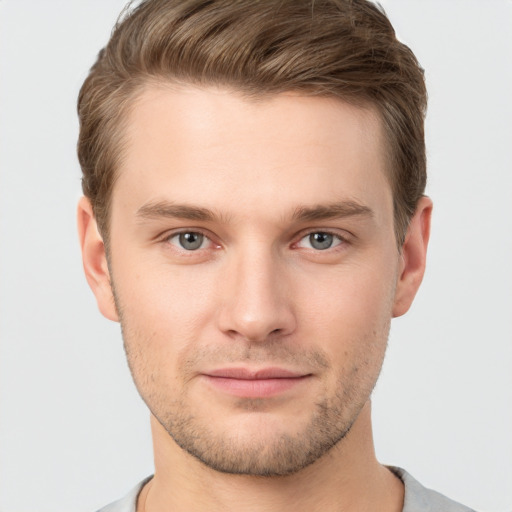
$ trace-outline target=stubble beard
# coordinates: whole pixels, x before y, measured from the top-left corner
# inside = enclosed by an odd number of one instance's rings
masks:
[[[324,456],[345,438],[371,394],[376,378],[360,383],[360,366],[354,367],[340,378],[334,396],[317,401],[309,418],[301,428],[292,433],[286,431],[287,424],[279,431],[263,433],[256,428],[252,428],[252,433],[215,429],[215,417],[211,422],[203,413],[195,414],[186,391],[173,400],[168,397],[144,363],[140,354],[133,353],[124,335],[128,363],[138,390],[151,412],[177,445],[210,469],[224,473],[263,477],[274,477],[295,474]],[[238,399],[234,406],[239,410],[257,415],[265,413],[265,399]],[[251,361],[252,357],[242,359],[236,358],[241,361]]]
[[[357,404],[355,416],[353,412],[348,419],[344,406],[349,391],[336,397],[332,405],[326,401],[315,404],[315,411],[306,426],[293,435],[284,431],[273,433],[271,438],[265,436],[248,438],[247,434],[240,436],[232,432],[216,432],[210,428],[208,422],[193,415],[185,401],[178,400],[165,410],[163,407],[154,407],[152,413],[178,446],[194,457],[209,468],[222,473],[264,477],[284,476],[295,474],[324,456],[346,436],[365,403]],[[238,403],[238,409],[250,410],[255,414],[259,414],[260,404],[258,400],[245,399]]]
[[[334,395],[315,402],[310,418],[302,429],[296,433],[276,432],[271,439],[253,436],[248,443],[246,436],[230,432],[215,432],[210,426],[211,422],[194,414],[185,391],[176,399],[169,399],[163,391],[164,385],[160,386],[143,349],[133,348],[131,341],[141,337],[127,327],[116,299],[128,364],[139,393],[153,415],[179,447],[209,468],[222,473],[263,477],[285,476],[295,474],[323,457],[346,437],[370,396],[377,380],[383,360],[389,328],[389,323],[385,328],[385,337],[383,349],[357,361],[351,369],[340,373]],[[306,367],[327,369],[330,365],[323,353],[316,351],[300,355],[278,342],[254,346],[245,346],[236,353],[222,355],[223,362],[284,361],[300,360],[307,363]],[[240,409],[250,410],[257,414],[263,402],[259,399],[240,399],[237,405]],[[368,368],[375,364],[375,357],[379,359],[376,372],[368,373]],[[370,353],[374,352],[376,344],[370,343]],[[201,360],[201,355],[196,354],[195,361]]]

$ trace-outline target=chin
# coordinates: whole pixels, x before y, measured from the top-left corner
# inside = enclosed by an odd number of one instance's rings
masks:
[[[338,409],[317,403],[317,410],[307,419],[275,417],[271,412],[257,412],[258,401],[251,400],[245,404],[247,412],[240,413],[235,423],[225,420],[221,426],[215,421],[200,420],[197,416],[183,414],[183,408],[180,414],[172,414],[172,420],[163,418],[159,422],[178,446],[206,466],[215,471],[231,474],[265,477],[285,476],[297,473],[326,455],[332,448],[342,441],[352,426],[353,420],[344,420]]]

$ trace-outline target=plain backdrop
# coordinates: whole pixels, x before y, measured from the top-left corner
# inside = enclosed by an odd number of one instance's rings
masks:
[[[58,512],[91,511],[121,496],[153,469],[147,412],[134,387],[125,363],[119,326],[102,318],[83,277],[75,228],[75,206],[80,193],[80,173],[75,154],[77,131],[75,104],[78,90],[98,50],[104,45],[125,0],[0,0],[0,509],[4,512]],[[428,191],[435,203],[428,272],[412,311],[393,323],[388,354],[373,400],[377,455],[382,462],[402,466],[423,483],[481,511],[512,511],[512,2],[508,0],[388,0],[383,3],[401,39],[409,44],[426,70],[430,101],[427,123],[429,174]]]

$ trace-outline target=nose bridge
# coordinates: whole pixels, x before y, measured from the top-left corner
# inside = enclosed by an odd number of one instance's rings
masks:
[[[293,331],[295,327],[295,320],[289,292],[286,273],[278,255],[273,252],[272,247],[264,243],[253,241],[244,247],[237,250],[230,254],[228,276],[223,285],[224,289],[224,303],[219,317],[221,330],[233,334],[237,334],[250,341],[264,341],[272,334],[286,335]]]

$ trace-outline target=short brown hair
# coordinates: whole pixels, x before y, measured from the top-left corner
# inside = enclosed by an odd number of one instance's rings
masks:
[[[108,238],[108,214],[113,185],[122,157],[124,120],[135,98],[148,82],[171,81],[190,84],[228,86],[248,95],[260,95],[294,91],[309,95],[332,96],[347,101],[376,108],[383,122],[389,163],[389,177],[394,199],[395,229],[399,246],[403,243],[408,224],[424,191],[426,182],[426,162],[424,138],[424,118],[427,98],[422,68],[409,48],[397,40],[393,27],[381,8],[366,0],[144,0],[137,7],[127,10],[118,22],[107,45],[100,53],[81,89],[78,101],[80,128],[78,154],[83,174],[82,183],[84,193],[91,201],[103,239]]]

